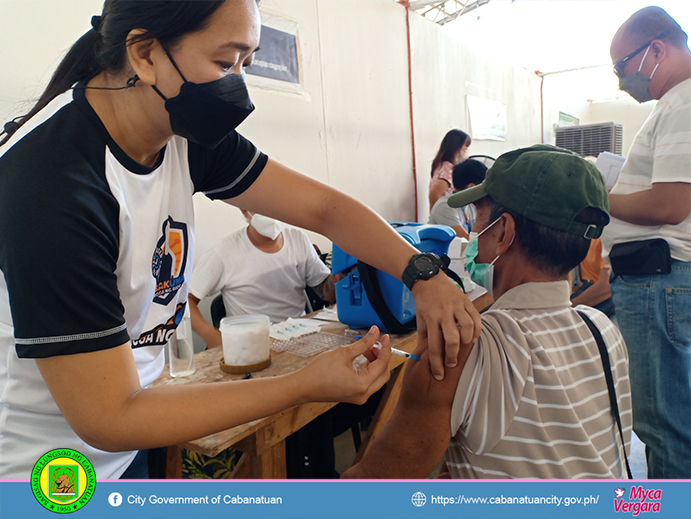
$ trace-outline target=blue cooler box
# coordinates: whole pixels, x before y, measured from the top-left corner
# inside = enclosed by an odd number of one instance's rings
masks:
[[[358,270],[353,268],[357,265],[358,260],[334,245],[332,255],[332,274],[348,272],[347,276],[335,284],[339,321],[353,328],[368,328],[375,324],[382,330],[386,329],[369,301]],[[389,222],[400,235],[421,252],[431,252],[440,256],[447,253],[450,242],[456,237],[455,232],[448,226],[401,222]],[[381,271],[376,271],[383,297],[393,315],[404,325],[416,317],[413,294],[401,281]]]

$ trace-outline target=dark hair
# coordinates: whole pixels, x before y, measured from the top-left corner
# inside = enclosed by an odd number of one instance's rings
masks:
[[[487,203],[490,209],[489,221],[493,222],[503,214],[508,213],[513,217],[516,227],[516,239],[519,243],[527,261],[534,267],[548,275],[563,278],[584,260],[588,252],[591,240],[575,234],[550,228],[538,223],[504,207],[488,195],[482,199]],[[608,223],[608,219],[605,213],[595,208],[586,208],[574,219],[582,223],[591,224],[601,227]]]
[[[431,172],[431,176],[433,177],[436,170],[442,162],[453,162],[454,156],[466,143],[469,145],[471,144],[471,139],[469,135],[458,129],[452,129],[444,136],[439,149],[432,163]]]
[[[468,159],[456,165],[453,169],[453,185],[456,190],[464,189],[469,184],[479,184],[483,182],[488,168],[482,163],[473,159]]]
[[[106,0],[101,18],[95,17],[92,23],[94,27],[87,32],[72,46],[55,71],[47,87],[35,105],[26,115],[16,118],[5,126],[6,137],[0,143],[4,144],[19,127],[42,109],[56,97],[66,91],[76,83],[82,81],[88,81],[103,71],[122,72],[126,64],[126,48],[127,44],[148,39],[156,38],[168,48],[173,48],[184,35],[204,28],[210,16],[223,4],[225,0]],[[126,40],[132,29],[145,29],[145,33],[132,40]]]
[[[688,37],[677,22],[662,8],[655,6],[650,6],[642,9],[633,14],[624,24],[624,31],[633,41],[637,45],[642,45],[654,39],[660,39],[667,42],[680,49],[688,49]]]

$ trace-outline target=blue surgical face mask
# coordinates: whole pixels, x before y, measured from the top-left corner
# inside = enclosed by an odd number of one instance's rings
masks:
[[[646,50],[638,70],[634,73],[620,78],[619,83],[620,90],[627,92],[639,103],[643,103],[653,99],[652,95],[649,90],[650,82],[659,64],[658,62],[649,77],[644,75],[641,71],[642,66],[645,59],[650,48],[650,46]]]
[[[466,250],[466,267],[473,282],[483,287],[492,295],[493,293],[494,263],[500,258],[499,254],[490,264],[482,263],[479,264],[474,261],[478,254],[478,237],[485,232],[500,220],[500,216],[480,233],[472,232],[469,235],[469,241]],[[515,236],[515,231],[510,244],[513,243]]]

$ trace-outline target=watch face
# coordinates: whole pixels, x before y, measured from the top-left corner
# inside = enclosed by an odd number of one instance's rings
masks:
[[[435,265],[430,258],[423,256],[417,258],[414,262],[416,269],[423,275],[427,274],[428,275],[434,273],[434,269]]]

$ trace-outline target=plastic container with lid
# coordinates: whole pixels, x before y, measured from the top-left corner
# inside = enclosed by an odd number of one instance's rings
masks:
[[[220,327],[224,356],[221,362],[221,369],[226,372],[233,373],[247,373],[263,369],[271,365],[269,332],[270,326],[269,317],[264,315],[244,315],[240,316],[227,317],[221,320]]]

